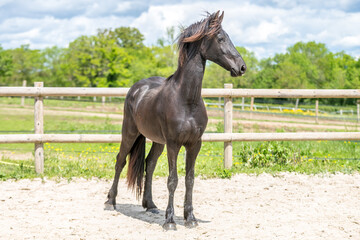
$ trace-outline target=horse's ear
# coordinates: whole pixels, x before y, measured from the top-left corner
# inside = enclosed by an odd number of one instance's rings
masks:
[[[215,15],[214,18],[217,19],[219,17],[220,11],[221,10],[218,10]]]
[[[220,16],[219,16],[218,20],[220,24],[222,23],[224,15],[224,10]]]

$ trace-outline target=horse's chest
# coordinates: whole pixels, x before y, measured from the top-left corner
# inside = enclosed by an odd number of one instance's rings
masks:
[[[181,123],[180,125],[179,123],[180,128],[178,129],[179,139],[184,142],[195,141],[196,141],[201,138],[202,135],[206,127],[206,122],[208,122],[201,119],[189,118]]]

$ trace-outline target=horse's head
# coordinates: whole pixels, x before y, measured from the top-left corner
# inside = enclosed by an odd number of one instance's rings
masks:
[[[192,25],[183,32],[179,39],[179,46],[180,50],[186,47],[186,44],[192,44],[192,48],[188,46],[188,50],[184,57],[180,55],[180,63],[195,53],[195,49],[200,52],[200,53],[203,58],[214,62],[230,72],[232,77],[240,76],[244,74],[246,70],[246,65],[240,54],[236,49],[230,39],[227,33],[222,29],[221,24],[225,13],[220,14],[220,10],[218,12],[211,14],[205,19]]]

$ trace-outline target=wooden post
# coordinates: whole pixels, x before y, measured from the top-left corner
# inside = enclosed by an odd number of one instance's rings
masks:
[[[318,118],[318,112],[319,108],[318,110],[319,106],[318,107],[319,103],[319,100],[316,100],[315,105],[315,110],[316,118],[315,122],[318,123],[319,123]]]
[[[106,100],[105,96],[102,96],[102,107],[105,107],[105,100],[106,102],[105,98]]]
[[[251,97],[251,100],[250,111],[253,111],[254,105],[254,97]]]
[[[357,122],[360,122],[360,102],[358,99],[357,108]]]
[[[244,111],[245,99],[245,97],[242,97],[242,111]]]
[[[44,129],[43,112],[43,97],[35,97],[34,112],[34,124],[35,134],[42,134],[44,133]],[[44,169],[44,152],[43,143],[35,143],[35,169],[38,174],[39,174],[43,173]],[[33,86],[39,88],[43,87],[43,82],[35,82]]]
[[[21,99],[21,106],[24,106],[25,104],[25,96],[22,96]],[[22,86],[25,87],[26,87],[27,81],[25,80],[23,80],[23,82]]]
[[[224,100],[224,132],[227,133],[232,133],[232,98],[230,97],[225,97]],[[224,168],[229,169],[232,167],[232,142],[230,141],[226,141],[228,142],[224,142]],[[224,84],[224,88],[227,89],[232,89],[234,85],[230,84]]]
[[[295,111],[298,109],[299,99],[298,97],[296,100],[295,109]]]
[[[251,97],[250,112],[250,119],[252,119],[252,115],[254,106],[254,97]]]

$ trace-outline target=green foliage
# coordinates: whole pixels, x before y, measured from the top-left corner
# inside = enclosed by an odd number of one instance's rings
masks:
[[[11,76],[12,72],[13,63],[12,60],[11,56],[8,52],[3,50],[3,49],[0,44],[0,83],[1,85],[1,81],[4,77]]]
[[[242,151],[239,152],[240,159],[242,163],[249,167],[255,168],[256,167],[271,167],[277,165],[284,166],[289,164],[298,162],[301,154],[294,149],[293,150],[293,145],[290,145],[285,142],[267,142],[256,146],[254,149],[252,145],[244,145]]]
[[[41,55],[39,50],[31,50],[29,45],[22,45],[21,47],[14,49],[5,51],[5,60],[7,67],[7,74],[1,78],[2,82],[1,83],[2,85],[15,86],[22,86],[23,80],[27,80],[27,82],[31,84],[36,81],[40,81],[42,78],[43,68],[43,64],[44,60]],[[10,55],[11,61],[9,58]],[[11,69],[11,72],[8,71]]]

